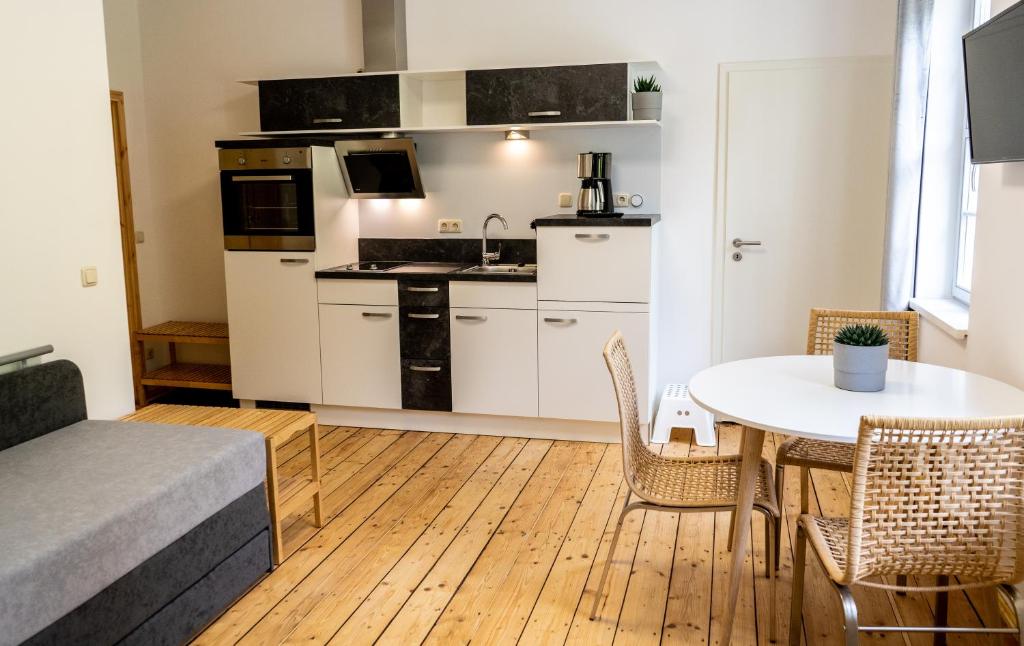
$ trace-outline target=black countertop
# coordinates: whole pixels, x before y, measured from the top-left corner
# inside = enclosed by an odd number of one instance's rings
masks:
[[[621,215],[606,217],[580,216],[570,213],[568,214],[558,214],[537,218],[534,222],[535,226],[550,226],[613,227],[617,226],[650,227],[661,220],[661,214],[642,214],[626,213]]]
[[[315,272],[316,279],[356,279],[389,280],[409,279],[416,280],[451,281],[470,281],[536,283],[537,278],[536,273],[511,273],[473,274],[461,273],[461,270],[471,268],[474,264],[462,264],[456,270],[445,273],[440,273],[428,271],[421,272],[407,271],[400,272],[392,271],[360,271],[345,269],[346,265]]]
[[[315,146],[333,147],[336,138],[314,137],[300,137],[282,136],[282,137],[229,140],[215,140],[215,147],[225,149],[283,148],[297,148]]]

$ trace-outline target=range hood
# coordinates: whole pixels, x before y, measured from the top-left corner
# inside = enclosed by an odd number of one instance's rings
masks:
[[[382,198],[399,199],[417,198],[421,199],[425,197],[420,177],[413,140],[409,138],[395,138],[340,140],[334,143],[345,184],[351,198],[360,199]]]
[[[406,26],[405,0],[362,0],[362,24],[364,59],[363,72],[398,71],[407,69]]]

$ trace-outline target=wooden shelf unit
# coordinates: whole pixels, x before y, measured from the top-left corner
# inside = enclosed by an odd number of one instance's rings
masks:
[[[140,380],[143,393],[147,386],[207,389],[230,391],[232,387],[230,365],[181,363],[177,359],[176,344],[228,345],[229,341],[227,323],[168,321],[144,329],[136,333],[135,340],[145,357],[145,342],[168,342],[170,364],[143,373]],[[141,405],[147,404],[142,400]]]

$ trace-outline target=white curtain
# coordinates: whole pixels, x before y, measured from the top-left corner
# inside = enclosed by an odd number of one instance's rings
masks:
[[[885,244],[883,265],[882,308],[886,310],[907,310],[914,288],[918,233],[918,222],[929,72],[929,52],[934,0],[899,0],[895,57],[896,61]]]

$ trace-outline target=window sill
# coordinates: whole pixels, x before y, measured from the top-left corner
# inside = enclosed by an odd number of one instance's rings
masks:
[[[919,313],[924,318],[955,339],[961,340],[967,338],[969,318],[969,310],[967,306],[956,300],[949,298],[915,299],[910,300],[910,308]]]

